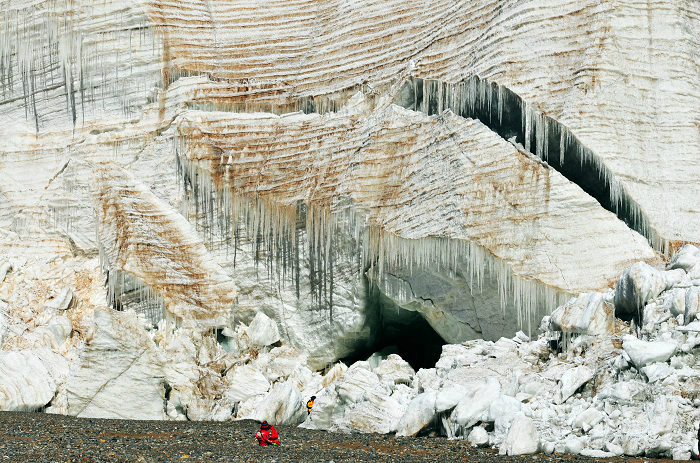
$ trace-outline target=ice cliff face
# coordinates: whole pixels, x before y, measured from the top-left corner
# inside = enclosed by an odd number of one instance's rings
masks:
[[[700,243],[697,175],[700,170],[700,18],[691,0],[639,5],[635,2],[430,2],[281,2],[252,7],[244,2],[137,3],[0,0],[0,276],[2,349],[23,351],[31,365],[54,354],[71,366],[47,369],[36,394],[7,401],[29,409],[53,396],[49,410],[102,417],[132,381],[144,386],[143,403],[135,417],[224,418],[258,406],[243,400],[271,393],[282,407],[265,413],[297,417],[283,399],[320,390],[317,370],[382,344],[382,339],[422,319],[447,343],[512,336],[521,328],[533,336],[542,317],[579,293],[606,292],[629,265],[641,261],[656,267],[684,242]],[[557,326],[580,325],[579,334],[609,331],[611,310],[606,315],[562,316]],[[121,353],[111,367],[92,362],[113,344]],[[634,301],[622,314],[641,323],[640,303]],[[338,426],[369,430],[349,413]],[[566,306],[592,308],[601,298],[589,296]],[[379,408],[380,396],[362,407],[386,420]],[[351,387],[341,400],[358,403]],[[250,380],[254,393],[235,385]]]

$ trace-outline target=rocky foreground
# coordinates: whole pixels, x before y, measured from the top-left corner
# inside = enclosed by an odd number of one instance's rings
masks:
[[[476,448],[463,441],[431,437],[404,438],[377,434],[347,434],[322,432],[291,426],[279,426],[282,447],[259,447],[253,437],[259,423],[249,420],[222,423],[214,422],[179,422],[85,419],[38,413],[0,412],[0,458],[4,462],[183,462],[321,462],[325,461],[394,462],[465,461],[469,462],[524,461],[551,462],[563,461],[570,462],[621,461],[633,462],[650,461],[661,462],[670,460],[644,460],[627,458],[597,459],[577,455],[541,454],[518,457],[501,456],[493,450]]]

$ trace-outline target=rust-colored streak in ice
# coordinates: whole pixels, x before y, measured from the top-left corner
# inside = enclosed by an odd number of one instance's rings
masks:
[[[104,165],[97,169],[97,186],[95,194],[100,213],[98,218],[100,230],[100,238],[111,267],[137,277],[163,297],[167,309],[179,317],[197,319],[205,324],[222,325],[228,319],[236,294],[235,285],[217,264],[212,263],[202,242],[185,219],[164,203],[156,198],[149,190],[135,181],[132,176],[113,165]]]
[[[229,193],[232,197],[262,200],[272,210],[285,209],[287,229],[293,228],[296,202],[302,201],[321,218],[349,207],[363,217],[363,222],[380,241],[389,236],[414,241],[426,238],[446,238],[476,243],[494,256],[507,262],[515,274],[528,279],[537,279],[552,287],[575,291],[606,288],[610,280],[632,256],[615,253],[613,249],[600,251],[614,262],[609,271],[599,272],[593,284],[588,276],[585,288],[578,286],[578,274],[595,264],[579,262],[573,267],[566,261],[581,240],[595,240],[602,228],[612,234],[628,232],[624,225],[576,187],[531,155],[523,153],[491,132],[481,123],[449,114],[431,117],[391,106],[371,121],[350,115],[241,115],[222,113],[189,112],[177,122],[182,142],[180,154],[190,166],[209,175],[217,190]],[[585,230],[574,240],[562,224]],[[598,222],[597,228],[590,228],[589,222]]]

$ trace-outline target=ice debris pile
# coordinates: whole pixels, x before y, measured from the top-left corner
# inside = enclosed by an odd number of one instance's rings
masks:
[[[614,290],[579,295],[542,320],[539,338],[531,339],[521,332],[511,339],[446,344],[435,367],[416,371],[398,355],[377,353],[348,367],[340,361],[319,372],[309,368],[307,355],[284,342],[277,323],[261,312],[247,325],[204,331],[196,325],[162,320],[156,327],[135,312],[105,309],[98,278],[86,283],[77,277],[99,265],[96,259],[76,265],[57,258],[40,268],[18,258],[6,266],[5,280],[0,287],[0,410],[35,410],[89,417],[198,420],[256,419],[336,432],[375,432],[409,436],[432,433],[469,441],[472,445],[497,447],[504,454],[562,452],[601,457],[626,454],[689,459],[697,447],[695,433],[700,415],[700,369],[697,365],[700,341],[700,248],[686,244],[661,271],[641,262],[623,272]],[[26,308],[42,287],[66,283],[36,311]],[[317,397],[311,417],[306,415],[304,403],[311,394]]]
[[[700,250],[686,244],[661,272],[642,262],[631,266],[620,276],[616,289],[603,293],[587,293],[572,299],[542,321],[542,335],[535,341],[522,334],[492,342],[480,340],[445,346],[435,368],[414,371],[395,354],[381,361],[357,362],[318,394],[313,417],[302,424],[307,427],[337,431],[396,432],[399,436],[430,432],[466,439],[474,445],[492,445],[507,454],[531,453],[535,451],[573,453],[599,457],[626,455],[688,459],[697,447],[695,439],[700,402],[700,382],[696,359],[700,321],[696,321],[700,284]],[[629,324],[615,317],[616,313],[632,320]]]

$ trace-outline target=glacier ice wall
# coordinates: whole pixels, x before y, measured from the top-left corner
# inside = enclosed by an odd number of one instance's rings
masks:
[[[443,82],[409,78],[396,96],[396,102],[405,107],[431,114],[438,114],[448,109],[463,117],[478,119],[502,137],[520,148],[538,156],[593,197],[606,209],[613,212],[631,228],[645,236],[651,245],[662,252],[669,252],[668,243],[659,237],[637,202],[630,197],[622,183],[600,159],[574,135],[568,127],[534,109],[508,88],[472,75],[462,82],[451,84]]]
[[[192,2],[185,7],[188,14],[201,14],[204,27],[191,28],[186,15],[168,8],[167,4],[151,3],[149,15],[167,30],[172,60],[179,69],[209,73],[215,81],[246,81],[248,89],[218,87],[208,99],[203,92],[197,98],[219,108],[269,108],[312,98],[319,102],[310,106],[320,113],[334,107],[328,103],[360,90],[377,97],[408,74],[455,83],[475,74],[515,91],[535,111],[559,121],[601,160],[648,217],[648,227],[656,232],[659,247],[672,252],[683,242],[698,242],[698,218],[692,202],[700,193],[692,175],[698,171],[700,87],[697,47],[700,43],[700,20],[694,0],[670,0],[653,4],[635,2],[559,1],[553,4],[534,0],[494,4],[491,0],[423,3],[417,2],[304,2],[300,4],[270,4],[260,10],[240,12],[247,3],[243,0],[230,7],[216,3]],[[285,47],[267,47],[268,40],[289,45]]]
[[[531,314],[542,313],[585,285],[608,286],[606,271],[597,273],[596,281],[581,276],[588,266],[609,262],[610,278],[616,270],[639,258],[652,260],[654,256],[642,237],[632,231],[574,185],[527,153],[522,153],[476,121],[467,120],[447,113],[438,117],[428,117],[390,105],[376,109],[367,121],[352,113],[325,116],[212,113],[197,111],[186,112],[177,122],[181,138],[177,148],[183,180],[198,191],[191,192],[204,215],[224,211],[224,224],[234,223],[234,242],[240,226],[255,242],[255,253],[267,239],[267,255],[281,276],[288,275],[290,285],[298,285],[299,272],[295,275],[299,202],[303,204],[311,270],[324,267],[319,284],[324,289],[333,277],[332,264],[337,252],[355,254],[368,275],[382,281],[381,287],[403,302],[415,296],[384,279],[385,273],[407,273],[426,267],[454,274],[459,266],[466,286],[482,289],[484,274],[495,281],[489,284],[500,297],[500,303],[488,307],[498,313],[510,303],[513,312],[507,315],[522,324],[533,321]],[[360,249],[328,249],[333,237],[346,232],[353,236]],[[572,261],[573,247],[590,242],[589,252],[600,254],[600,259]],[[605,236],[625,235],[628,249],[604,245],[600,238],[602,229]],[[446,318],[433,326],[445,336],[452,320]],[[568,230],[580,223],[574,238]],[[583,226],[593,220],[597,228]],[[207,222],[218,223],[218,215]]]
[[[286,336],[298,345],[338,355],[355,341],[327,350],[328,339],[346,334],[360,344],[371,338],[365,275],[398,305],[419,308],[449,340],[487,332],[514,319],[521,325],[572,293],[606,288],[628,262],[656,259],[644,241],[575,186],[476,122],[445,114],[428,118],[388,106],[408,76],[454,82],[477,75],[513,90],[535,114],[557,120],[588,148],[637,205],[657,250],[669,251],[682,242],[696,242],[698,146],[698,16],[690,0],[675,0],[646,6],[629,1],[611,3],[560,1],[546,6],[535,0],[497,5],[487,0],[423,4],[394,2],[271,3],[256,9],[244,1],[229,3],[190,1],[178,6],[159,2],[2,1],[0,40],[0,105],[2,146],[0,150],[0,248],[12,255],[92,257],[102,241],[95,238],[94,165],[107,162],[131,174],[137,187],[190,220],[210,256],[240,289],[237,312],[245,320],[261,309],[288,327]],[[445,309],[453,289],[468,287],[477,312],[499,314],[502,319],[482,324],[471,314],[455,326],[451,317],[461,308]],[[162,298],[168,276],[154,274],[143,280],[146,300],[151,287]],[[292,110],[334,114],[302,116]],[[459,336],[445,334],[454,325]]]

